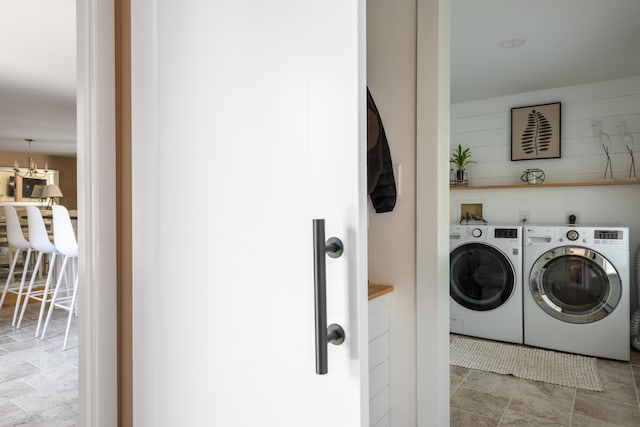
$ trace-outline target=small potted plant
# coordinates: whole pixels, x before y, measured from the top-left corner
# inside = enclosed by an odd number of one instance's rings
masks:
[[[459,144],[456,150],[452,154],[450,158],[450,163],[454,164],[456,168],[456,172],[455,185],[464,185],[465,180],[465,176],[464,169],[467,165],[471,163],[475,163],[475,161],[470,160],[471,155],[470,148],[462,149],[461,145]]]

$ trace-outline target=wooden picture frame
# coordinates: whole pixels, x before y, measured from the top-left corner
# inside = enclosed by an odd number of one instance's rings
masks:
[[[511,108],[511,161],[557,158],[561,158],[561,102],[519,107]]]

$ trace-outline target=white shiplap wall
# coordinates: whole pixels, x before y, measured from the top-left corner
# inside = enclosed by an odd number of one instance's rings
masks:
[[[597,120],[601,122],[602,131],[611,136],[610,152],[615,180],[627,178],[630,165],[630,157],[625,148],[618,123],[626,122],[626,130],[636,141],[636,150],[640,151],[640,76],[628,78],[519,94],[496,98],[455,104],[451,108],[451,145],[456,148],[459,143],[464,147],[471,147],[472,159],[478,162],[469,166],[470,185],[483,185],[520,183],[522,171],[528,168],[540,168],[546,173],[546,182],[568,182],[602,180],[605,171],[606,159],[600,140],[592,125]],[[554,102],[562,102],[561,135],[561,159],[530,160],[511,162],[510,157],[510,108]]]
[[[451,146],[471,147],[473,157],[478,163],[469,166],[470,185],[512,184],[519,183],[523,169],[540,168],[546,172],[546,182],[602,181],[605,165],[605,156],[592,127],[592,121],[600,120],[603,131],[611,136],[612,165],[615,179],[627,179],[630,161],[617,126],[620,121],[626,122],[626,131],[632,134],[636,142],[637,171],[640,177],[640,76],[628,78],[456,104],[452,105]],[[536,187],[501,189],[464,189],[451,191],[450,204],[450,218],[453,223],[459,219],[459,205],[464,202],[478,202],[484,205],[483,217],[492,223],[514,224],[518,222],[520,211],[528,211],[531,223],[557,224],[566,222],[567,212],[575,212],[578,216],[578,223],[598,225],[623,225],[630,227],[631,274],[634,278],[635,253],[640,244],[640,185],[573,187]],[[537,160],[510,162],[510,109],[514,107],[562,101],[562,155],[560,159]],[[637,294],[632,290],[632,309],[637,308]]]

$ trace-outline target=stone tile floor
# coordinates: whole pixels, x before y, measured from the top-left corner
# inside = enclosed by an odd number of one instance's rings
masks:
[[[591,392],[458,367],[450,366],[451,426],[636,426],[640,426],[640,352],[632,350],[631,361],[627,363],[603,359],[598,359],[598,367],[605,392]],[[78,379],[77,320],[72,321],[68,350],[61,351],[68,312],[60,310],[55,311],[45,340],[34,339],[38,311],[37,304],[30,304],[21,328],[17,329],[10,326],[13,313],[12,306],[0,309],[0,426],[75,426],[78,418]]]
[[[516,377],[472,370],[450,365],[450,426],[596,426],[600,427],[613,426],[640,426],[640,352],[633,350],[630,363],[598,358],[598,368],[605,392],[594,392],[520,379]]]
[[[78,416],[78,377],[77,318],[72,321],[67,351],[62,352],[62,346],[68,312],[55,309],[44,341],[34,337],[39,305],[32,302],[28,307],[21,329],[11,327],[13,307],[7,306],[0,309],[0,426],[52,426],[59,427],[76,425]]]

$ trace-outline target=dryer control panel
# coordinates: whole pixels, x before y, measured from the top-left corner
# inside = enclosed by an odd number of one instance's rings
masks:
[[[559,243],[576,243],[584,245],[605,245],[609,246],[614,245],[619,245],[623,246],[627,244],[628,240],[628,234],[625,227],[598,228],[592,227],[560,227],[557,229],[556,240]]]
[[[594,230],[594,239],[599,240],[624,240],[624,235],[622,230],[602,230],[596,229],[598,230]]]

